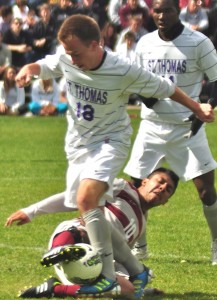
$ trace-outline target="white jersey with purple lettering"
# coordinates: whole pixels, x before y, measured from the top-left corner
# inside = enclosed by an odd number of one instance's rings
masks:
[[[70,55],[62,54],[49,55],[36,63],[40,64],[41,70],[40,77],[46,79],[46,78],[63,76],[66,78],[68,102],[69,106],[68,115],[68,130],[66,138],[66,151],[69,159],[73,156],[78,155],[79,151],[84,153],[97,148],[99,143],[103,141],[114,141],[129,146],[130,144],[130,137],[132,132],[130,119],[126,110],[129,95],[133,93],[138,93],[146,97],[157,97],[162,98],[167,97],[173,94],[175,90],[175,86],[173,83],[147,71],[126,59],[122,58],[115,53],[105,51],[104,57],[102,63],[97,69],[91,70],[80,70],[77,66],[72,64]]]
[[[146,69],[163,77],[169,78],[173,82],[192,98],[196,101],[198,101],[201,90],[205,72],[211,82],[217,80],[217,58],[216,51],[211,41],[206,36],[199,32],[189,29],[185,27],[181,34],[178,37],[171,41],[165,41],[160,38],[157,30],[142,37],[139,41],[136,49],[138,61]],[[183,124],[183,120],[188,117],[191,113],[187,108],[171,100],[166,96],[163,100],[160,96],[161,101],[159,101],[154,105],[152,109],[148,109],[143,103],[142,108],[141,117],[145,119],[176,124]]]

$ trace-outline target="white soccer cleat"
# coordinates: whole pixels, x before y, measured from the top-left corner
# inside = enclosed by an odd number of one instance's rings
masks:
[[[212,265],[217,265],[217,239],[215,239],[214,241],[213,239],[212,246]]]
[[[149,256],[148,252],[147,245],[140,247],[136,247],[136,246],[131,250],[132,254],[139,260],[147,260]]]

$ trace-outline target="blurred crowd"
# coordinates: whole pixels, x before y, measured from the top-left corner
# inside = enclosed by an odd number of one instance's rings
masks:
[[[142,36],[156,29],[155,25],[152,18],[152,0],[52,0],[48,1],[36,0],[20,0],[0,1],[0,115],[6,114],[45,115],[52,115],[65,114],[67,109],[66,90],[66,86],[63,77],[56,80],[45,80],[35,79],[30,87],[25,89],[20,89],[16,87],[15,80],[16,74],[23,65],[33,62],[46,56],[63,50],[57,39],[57,33],[63,21],[69,16],[75,14],[84,14],[92,17],[98,22],[102,35],[102,45],[109,51],[114,51],[134,61],[136,44]],[[180,18],[183,24],[195,30],[201,31],[211,39],[217,49],[217,0],[180,0]],[[209,89],[209,85],[205,77],[204,82],[204,94],[208,97]],[[132,97],[133,104],[137,100]]]

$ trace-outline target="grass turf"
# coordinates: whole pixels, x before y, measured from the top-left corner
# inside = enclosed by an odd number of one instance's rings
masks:
[[[27,225],[8,228],[4,227],[5,220],[12,212],[53,194],[63,191],[65,187],[65,175],[67,164],[64,151],[64,139],[66,128],[66,119],[59,117],[32,118],[12,117],[0,117],[1,148],[0,169],[1,180],[0,185],[1,222],[0,231],[0,300],[8,300],[17,299],[17,292],[27,286],[40,284],[47,277],[55,274],[52,268],[42,268],[39,262],[42,255],[46,249],[50,235],[59,222],[72,217],[72,214],[64,213],[39,217]],[[197,194],[191,182],[180,184],[176,193],[167,205],[152,210],[149,215],[148,224],[148,241],[150,257],[146,265],[153,269],[156,276],[150,286],[156,287],[165,291],[165,296],[152,297],[149,299],[206,300],[212,300],[217,299],[217,266],[210,265],[210,238],[208,228],[205,221]],[[207,124],[207,132],[213,155],[217,159],[216,135],[217,123]],[[134,131],[133,140],[139,123],[139,111],[131,109],[130,113]],[[127,178],[121,171],[120,176]]]

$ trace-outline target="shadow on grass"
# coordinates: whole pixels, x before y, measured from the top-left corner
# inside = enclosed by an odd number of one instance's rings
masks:
[[[163,295],[149,296],[144,297],[143,299],[146,300],[165,300],[170,299],[177,300],[181,299],[182,300],[213,300],[217,299],[217,294],[215,293],[208,293],[210,294],[194,291],[190,292],[182,293],[181,294],[175,293],[167,293]]]
[[[217,298],[217,294],[211,293],[212,294],[201,293],[203,292],[191,291],[193,292],[188,292],[180,294],[176,293],[169,293],[161,295],[147,295],[142,298],[144,300],[172,300],[197,300],[216,300]],[[114,298],[94,298],[96,300],[133,300],[125,296],[119,297],[121,296],[118,296]],[[78,298],[78,300],[93,300],[93,298],[89,299],[91,298]]]

